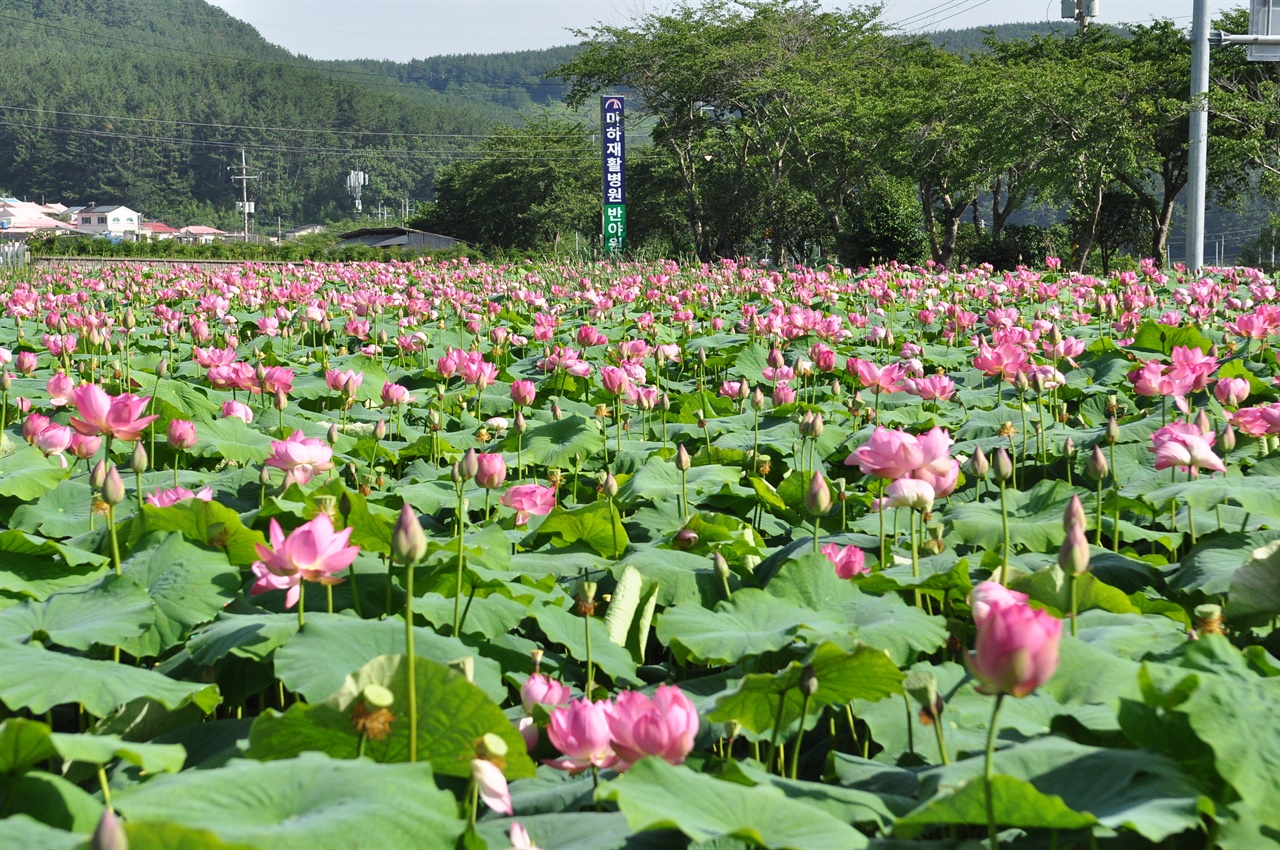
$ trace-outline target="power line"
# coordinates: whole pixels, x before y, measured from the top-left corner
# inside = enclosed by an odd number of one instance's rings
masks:
[[[373,131],[243,125],[238,125],[170,119],[123,116],[94,113],[86,113],[18,106],[0,104],[0,110],[116,121],[126,121],[231,130],[247,130],[267,132],[307,133],[395,138],[465,139],[492,139],[496,134],[447,134],[405,133]],[[541,139],[580,138],[585,134],[547,134],[524,137]]]

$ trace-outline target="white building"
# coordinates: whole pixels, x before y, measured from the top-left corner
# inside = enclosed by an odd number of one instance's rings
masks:
[[[72,222],[80,233],[121,237],[127,239],[137,239],[141,228],[141,215],[135,211],[122,205],[91,205],[73,212]]]

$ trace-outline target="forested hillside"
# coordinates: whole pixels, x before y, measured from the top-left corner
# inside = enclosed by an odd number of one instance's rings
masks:
[[[260,220],[303,221],[335,216],[351,206],[344,183],[349,170],[359,167],[371,176],[365,199],[398,206],[399,199],[429,197],[435,169],[489,134],[495,126],[520,120],[515,111],[484,100],[454,98],[368,72],[334,73],[267,43],[250,27],[199,0],[0,0],[0,189],[22,195],[64,200],[126,203],[154,218],[226,222],[239,192],[227,169],[247,147],[251,174],[262,174],[253,187]]]

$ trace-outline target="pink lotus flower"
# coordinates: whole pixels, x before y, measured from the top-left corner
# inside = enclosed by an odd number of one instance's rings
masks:
[[[487,489],[495,489],[501,486],[505,480],[507,471],[506,463],[501,454],[497,453],[484,453],[477,455],[477,471],[475,475],[476,483],[481,487]]]
[[[510,392],[513,403],[518,406],[531,406],[536,398],[536,387],[532,380],[517,380],[512,383]]]
[[[46,385],[46,391],[50,397],[50,405],[54,407],[66,406],[71,399],[74,386],[71,380],[63,371],[60,370],[50,378]]]
[[[151,398],[139,398],[128,392],[112,398],[96,384],[83,384],[72,391],[71,400],[81,418],[71,418],[70,425],[78,432],[87,436],[103,434],[125,441],[137,441],[148,425],[157,419],[157,415],[139,416]]]
[[[1218,401],[1225,407],[1237,408],[1248,398],[1250,391],[1250,385],[1248,380],[1244,378],[1220,378],[1214,388],[1214,394]]]
[[[935,497],[942,498],[951,494],[954,490],[958,481],[959,463],[949,456],[949,450],[953,442],[947,431],[939,427],[935,427],[927,433],[916,438],[922,454],[920,466],[910,472],[910,477],[928,483],[933,489]]]
[[[774,388],[771,398],[772,403],[774,407],[794,403],[796,396],[795,390],[790,387],[788,383],[784,381],[777,384]]]
[[[49,423],[38,432],[30,442],[47,457],[57,455],[62,462],[62,466],[66,466],[66,460],[62,456],[62,452],[66,451],[70,446],[75,432],[69,427],[53,423]]]
[[[102,444],[102,438],[99,436],[87,436],[77,433],[73,433],[70,448],[73,454],[80,459],[88,459],[94,457],[100,449]]]
[[[987,615],[994,606],[1014,604],[1025,604],[1028,599],[1027,594],[1010,590],[996,581],[986,580],[973,587],[967,600],[972,610],[975,625],[980,626]]]
[[[295,373],[292,369],[276,366],[264,368],[260,384],[260,388],[262,392],[273,395],[278,391],[287,394],[291,392]]]
[[[521,687],[521,700],[525,713],[532,714],[533,706],[538,705],[549,707],[565,705],[570,701],[572,694],[571,689],[562,683],[551,679],[544,674],[536,673],[527,678]]]
[[[258,392],[260,388],[253,367],[245,362],[236,362],[230,364],[214,366],[208,370],[207,377],[210,382],[215,388],[244,391]]]
[[[574,773],[579,773],[593,766],[600,768],[611,767],[619,760],[611,745],[611,730],[607,703],[594,703],[584,697],[552,710],[547,728],[548,736],[551,742],[563,755],[562,759],[545,761],[549,766]]]
[[[856,575],[870,574],[870,569],[865,564],[865,553],[859,547],[852,545],[841,547],[833,543],[828,543],[823,546],[821,550],[833,566],[837,576],[842,579],[850,579]]]
[[[1058,666],[1058,654],[1062,622],[1045,612],[1021,603],[992,604],[979,624],[975,651],[968,655],[968,664],[973,674],[991,691],[1022,697],[1030,693],[1050,678]]]
[[[34,352],[28,351],[22,351],[17,356],[14,364],[17,371],[24,376],[34,373],[38,367],[38,361],[37,356]]]
[[[512,846],[510,850],[540,850],[533,843],[530,835],[526,829],[517,822],[513,821],[510,826],[508,837]]]
[[[891,364],[881,367],[868,361],[851,357],[846,362],[845,368],[847,373],[855,375],[863,387],[870,388],[888,394],[903,391],[901,384],[906,374],[904,367],[900,364]]]
[[[272,442],[272,452],[264,465],[284,470],[286,485],[292,481],[305,486],[316,473],[333,469],[332,449],[320,439],[308,438],[300,431],[295,431],[285,440]]]
[[[944,375],[932,375],[924,378],[912,379],[904,379],[903,388],[909,393],[927,401],[947,401],[955,394],[955,381]]]
[[[547,515],[556,504],[556,493],[554,489],[535,484],[526,484],[510,487],[499,500],[501,504],[517,511],[516,525],[522,525],[527,522],[530,515]]]
[[[507,781],[501,769],[490,760],[476,758],[471,760],[471,778],[476,784],[481,801],[495,812],[509,816],[513,814],[513,807]]]
[[[644,756],[657,756],[674,765],[682,764],[693,746],[699,727],[698,713],[689,698],[677,687],[663,684],[658,686],[652,698],[635,691],[624,691],[619,693],[607,715],[607,723],[613,740],[612,747],[618,758],[618,770],[624,770]]]
[[[924,459],[923,451],[916,437],[900,430],[891,430],[877,426],[867,442],[852,453],[844,461],[845,465],[858,465],[863,473],[886,479],[900,479],[920,467]]]
[[[1206,469],[1212,472],[1225,472],[1224,462],[1211,450],[1213,435],[1202,433],[1197,426],[1186,423],[1173,423],[1153,432],[1151,449],[1155,454],[1155,468],[1159,470],[1175,467],[1183,471],[1191,469]]]
[[[252,565],[253,573],[259,578],[251,590],[251,595],[273,589],[288,589],[285,608],[291,608],[296,602],[301,592],[298,582],[304,580],[330,585],[342,582],[334,574],[349,567],[359,552],[359,547],[347,545],[353,529],[348,528],[336,533],[328,516],[322,513],[294,530],[286,537],[275,518],[271,518],[268,534],[270,545],[254,544],[259,560]]]
[[[626,395],[631,385],[631,379],[624,369],[612,366],[602,366],[600,376],[602,385],[606,392],[614,396]]]
[[[398,407],[409,403],[415,400],[416,396],[411,395],[407,389],[400,385],[388,381],[384,383],[381,391],[382,407]]]
[[[248,424],[252,422],[254,417],[252,410],[248,405],[238,401],[224,401],[221,406],[221,411],[223,418],[237,418]]]
[[[146,495],[146,504],[160,508],[167,507],[189,499],[196,499],[207,502],[212,501],[213,491],[208,485],[196,492],[181,487],[176,487],[164,490],[158,489],[153,493]]]
[[[931,484],[925,481],[909,478],[900,478],[888,486],[885,495],[888,507],[905,507],[923,512],[931,512],[936,494]]]
[[[461,366],[465,384],[476,386],[482,391],[494,382],[498,375],[499,371],[497,366],[478,357],[472,357]]]
[[[354,395],[362,383],[364,376],[363,372],[352,370],[339,371],[330,369],[325,371],[325,384],[332,392]]]
[[[24,420],[22,430],[24,439],[29,443],[34,445],[36,437],[51,423],[50,418],[39,413],[31,413]]]
[[[194,423],[184,420],[172,420],[169,424],[167,430],[167,440],[170,446],[176,449],[183,450],[189,449],[195,445],[197,441],[196,429]]]

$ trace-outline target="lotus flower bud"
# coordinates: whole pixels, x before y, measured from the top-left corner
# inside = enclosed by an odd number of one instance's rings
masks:
[[[89,845],[90,850],[128,850],[129,844],[123,826],[116,817],[111,807],[107,806],[104,810],[99,822],[90,840]]]
[[[1119,426],[1114,416],[1112,416],[1105,427],[1103,439],[1108,445],[1113,445],[1119,440]]]
[[[450,476],[451,480],[455,485],[461,483],[466,480],[462,474],[460,462],[456,462],[451,465]]]
[[[606,497],[611,498],[617,495],[618,489],[618,484],[616,479],[611,471],[607,471],[602,482],[602,492]]]
[[[513,427],[514,431],[518,434],[524,434],[527,428],[527,424],[524,415],[518,408],[514,416]]]
[[[281,389],[276,389],[273,399],[273,406],[278,411],[284,411],[288,406],[288,398],[286,393]]]
[[[95,489],[101,489],[105,481],[108,472],[107,461],[104,459],[99,461],[93,468],[90,474],[90,485]]]
[[[12,385],[12,376],[7,370],[0,374],[0,391],[8,392]]]
[[[131,457],[130,470],[137,474],[141,474],[147,470],[149,461],[146,449],[142,441],[138,440],[135,444]]]
[[[820,470],[815,470],[805,497],[805,506],[809,513],[815,516],[824,515],[831,510],[832,502],[829,488],[825,478]]]
[[[986,455],[981,446],[976,446],[975,449],[968,462],[969,472],[976,477],[982,477],[986,475],[990,468],[990,464]]]
[[[1020,393],[1024,393],[1031,387],[1025,371],[1019,371],[1016,376],[1013,383],[1016,390]]]
[[[1064,530],[1069,531],[1073,524],[1083,529],[1087,524],[1086,516],[1083,505],[1077,493],[1073,495],[1064,511],[1063,522]]]
[[[373,432],[375,439],[380,441],[386,438],[387,432],[386,420],[379,419],[374,427]]]
[[[686,550],[696,545],[699,539],[698,535],[694,530],[685,528],[678,532],[673,539],[673,547],[679,550]]]
[[[1207,434],[1212,433],[1212,427],[1204,408],[1200,408],[1195,419],[1195,424],[1202,434]]]
[[[678,470],[683,471],[687,471],[691,466],[691,459],[687,450],[685,449],[684,444],[680,444],[677,449],[675,456],[675,464]]]
[[[772,348],[767,356],[767,361],[770,366],[776,369],[784,366],[785,364],[784,354],[778,348]]]
[[[463,456],[459,464],[459,471],[464,480],[469,480],[475,477],[478,470],[478,457],[475,448],[470,448]]]
[[[327,430],[326,439],[327,443],[331,446],[335,445],[339,434],[338,428],[336,424],[331,424]]]
[[[700,365],[705,366],[707,361],[707,357],[706,348],[700,348],[698,351],[697,358]]]
[[[942,713],[943,703],[938,690],[936,677],[933,673],[926,670],[919,670],[909,675],[902,683],[903,689],[920,707],[920,717],[927,725],[937,721]]]
[[[1005,448],[1001,446],[997,448],[994,454],[991,469],[992,478],[998,482],[1006,482],[1012,479],[1013,471],[1013,462]]]
[[[259,476],[259,482],[263,487],[270,485],[270,477],[269,468],[264,466],[261,470]]]
[[[391,546],[393,559],[402,564],[409,565],[416,563],[426,556],[427,548],[427,540],[417,515],[409,504],[405,503],[395,526],[391,542]]]
[[[1106,477],[1110,471],[1108,462],[1099,445],[1094,445],[1086,470],[1090,478],[1096,481],[1100,481]]]
[[[727,582],[730,576],[730,569],[724,555],[717,549],[713,554],[713,568],[716,575],[722,582]]]
[[[1065,574],[1078,576],[1088,572],[1090,561],[1090,551],[1084,530],[1083,523],[1073,523],[1068,527],[1066,537],[1059,551],[1058,559],[1059,565]]]
[[[1069,460],[1075,457],[1077,450],[1074,440],[1070,437],[1067,437],[1064,442],[1063,449],[1063,456]]]
[[[660,406],[663,411],[666,412],[670,410],[671,404],[668,394],[664,392],[660,398]]]
[[[810,429],[810,436],[815,440],[821,437],[824,430],[824,421],[821,411],[814,414]]]
[[[125,498],[125,486],[117,468],[113,464],[107,471],[102,486],[102,498],[109,505],[115,505],[121,503]]]
[[[551,409],[553,420],[558,421],[562,420],[562,411],[558,404],[553,402]]]
[[[815,695],[819,687],[819,682],[812,664],[808,664],[802,669],[800,680],[798,686],[801,693],[807,697],[811,697]]]
[[[1227,424],[1221,433],[1220,442],[1224,455],[1234,450],[1236,446],[1236,432],[1234,428],[1231,424]]]
[[[155,369],[155,373],[158,378],[164,378],[168,372],[169,363],[168,359],[162,357],[158,362]]]

